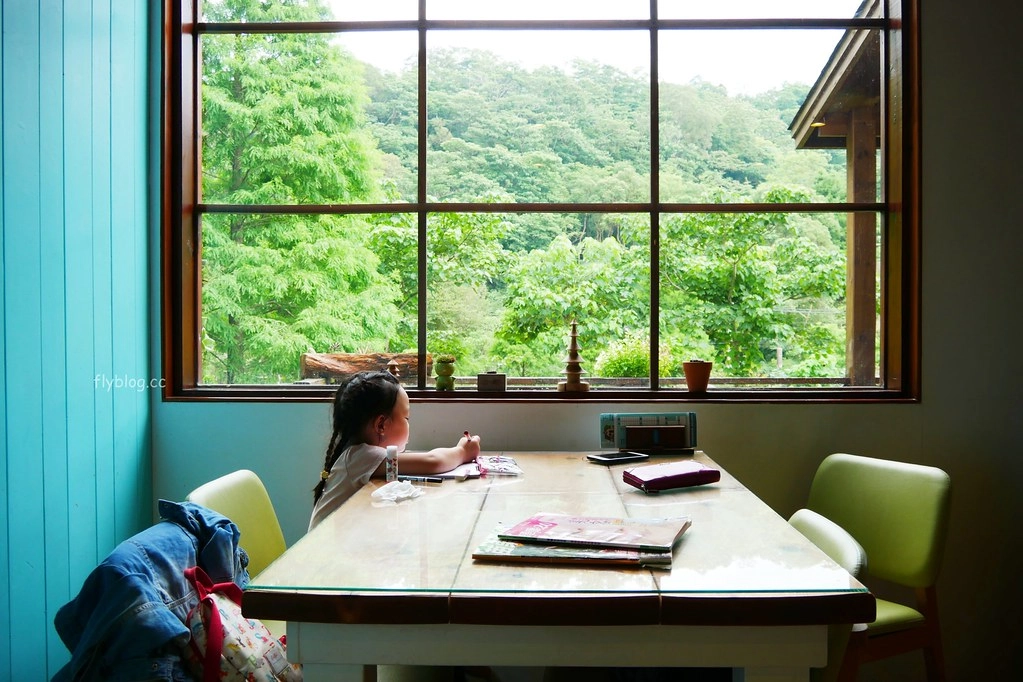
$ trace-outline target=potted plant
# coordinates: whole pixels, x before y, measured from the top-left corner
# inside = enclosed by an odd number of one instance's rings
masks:
[[[689,361],[683,362],[683,369],[686,380],[687,390],[691,393],[703,393],[707,391],[711,371],[713,363],[709,361],[695,359]]]

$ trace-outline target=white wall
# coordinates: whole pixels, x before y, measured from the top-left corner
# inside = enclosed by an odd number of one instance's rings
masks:
[[[1018,274],[1023,245],[1021,234],[1021,82],[1023,66],[1016,53],[1023,13],[1016,2],[997,0],[970,7],[952,0],[923,1],[923,401],[914,405],[679,405],[674,409],[695,409],[699,416],[700,446],[785,516],[803,502],[812,472],[825,454],[838,450],[926,463],[946,468],[954,481],[953,515],[945,566],[939,586],[950,680],[1009,679],[1022,641],[1023,580],[1018,577],[1023,535],[1011,517],[1023,493],[1023,402],[1020,398],[1023,358]],[[198,482],[243,465],[254,469],[266,480],[291,542],[302,534],[329,430],[329,405],[160,403],[154,403],[154,485],[157,496],[180,498]],[[645,405],[553,404],[477,406],[454,403],[412,406],[412,445],[423,448],[451,442],[466,428],[482,434],[486,446],[498,449],[585,449],[596,447],[598,412],[649,409]],[[871,665],[877,680],[923,679],[919,656]],[[967,375],[957,364],[968,360]]]

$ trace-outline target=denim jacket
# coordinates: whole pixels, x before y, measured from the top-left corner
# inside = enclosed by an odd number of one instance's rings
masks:
[[[77,596],[58,610],[54,622],[58,634],[71,653],[71,660],[54,675],[53,682],[100,680],[105,682],[178,681],[192,679],[180,657],[180,650],[190,639],[185,622],[188,613],[198,602],[198,595],[184,577],[185,568],[198,565],[216,582],[233,581],[243,589],[248,582],[248,558],[238,544],[240,532],[231,520],[200,505],[159,500],[160,522],[119,544],[104,561],[89,574]]]

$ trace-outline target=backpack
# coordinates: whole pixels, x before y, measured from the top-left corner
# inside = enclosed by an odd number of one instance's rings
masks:
[[[214,583],[201,567],[196,566],[185,569],[185,577],[198,590],[199,602],[189,613],[185,623],[191,634],[184,657],[196,679],[205,682],[235,681],[240,682],[302,682],[301,666],[287,663],[284,637],[277,640],[261,621],[245,617],[241,611],[242,591],[234,582]]]

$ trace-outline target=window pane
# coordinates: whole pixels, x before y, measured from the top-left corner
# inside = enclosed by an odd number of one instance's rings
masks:
[[[640,64],[648,64],[648,36],[641,32],[472,32],[437,33],[429,45],[427,114],[429,129],[428,194],[439,201],[590,202],[649,200],[649,80]],[[602,53],[628,55],[627,60],[614,65],[601,58]],[[630,59],[633,70],[623,71]]]
[[[658,0],[659,19],[712,19],[757,18],[850,18],[855,16],[863,0],[715,0],[711,3],[704,0]]]
[[[755,202],[772,201],[811,202],[877,201],[879,196],[880,84],[877,31],[844,32],[828,30],[738,31],[669,31],[662,34],[660,49],[660,192],[664,202]],[[857,168],[861,183],[869,183],[856,197],[848,196],[848,147],[856,149],[856,159],[873,158],[869,168]],[[831,53],[841,56],[846,69],[835,74]],[[779,190],[786,190],[789,196],[780,199]]]
[[[649,234],[649,218],[630,214],[601,215],[532,213],[504,215],[468,214],[433,214],[428,221],[428,351],[456,355],[457,386],[473,385],[477,373],[493,370],[507,374],[509,389],[553,388],[564,379],[572,319],[577,321],[579,351],[585,380],[601,386],[649,386],[649,240],[636,235]],[[612,377],[616,380],[600,382],[600,377]]]
[[[680,84],[696,83],[724,89],[729,95],[754,97],[793,84],[801,85],[802,91],[795,94],[803,95],[817,79],[843,34],[841,30],[814,29],[796,30],[680,30],[662,30],[659,41],[659,76],[662,81]]]
[[[408,216],[311,216],[252,214],[215,214],[202,217],[202,299],[201,310],[202,382],[208,384],[292,383],[302,379],[301,358],[304,353],[380,353],[416,350],[417,327],[415,279],[415,238],[409,239]]]
[[[621,0],[516,0],[512,2],[481,2],[477,0],[427,0],[427,15],[428,19],[503,20],[555,20],[559,19],[592,20],[617,19],[649,19],[649,0],[633,0],[625,2]]]
[[[377,0],[373,2],[367,2],[363,0],[325,0],[325,4],[330,8],[331,17],[338,21],[378,21],[415,20],[418,16],[418,0]]]
[[[418,0],[378,0],[374,2],[365,2],[361,0],[332,0],[293,2],[254,3],[237,0],[200,0],[200,8],[205,21],[372,21],[416,20],[418,14]]]
[[[877,276],[880,238],[879,217],[872,213],[770,213],[728,214],[668,214],[661,217],[660,288],[661,371],[678,385],[682,380],[681,362],[691,359],[714,361],[712,384],[765,385],[793,384],[814,379],[820,385],[876,385],[878,330],[876,312],[880,295]],[[846,356],[847,336],[852,333],[872,341],[858,367]],[[856,239],[863,251],[855,278],[846,265],[850,239]],[[852,283],[863,275],[866,284]]]
[[[202,112],[202,199],[208,203],[253,204],[316,204],[377,201],[383,197],[377,178],[379,159],[366,117],[367,92],[360,63],[331,42],[331,34],[203,35]]]
[[[378,201],[415,202],[418,192],[418,82],[417,63],[418,41],[417,34],[412,31],[374,31],[370,32],[346,32],[336,36],[335,43],[354,56],[361,64],[368,100],[365,105],[367,132],[376,151],[371,175],[379,182],[379,192],[372,194]]]

